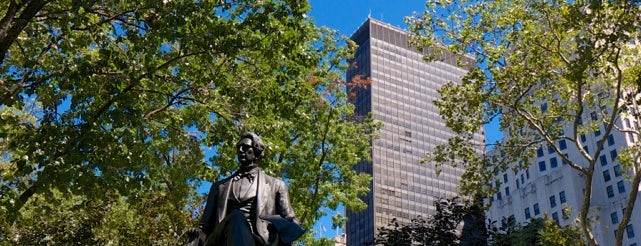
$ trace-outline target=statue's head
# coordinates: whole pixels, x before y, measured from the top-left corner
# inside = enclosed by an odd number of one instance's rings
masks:
[[[240,141],[236,145],[237,152],[238,156],[238,160],[240,164],[241,168],[246,167],[256,166],[258,161],[264,156],[264,146],[262,140],[259,136],[252,132],[245,132],[241,137]]]

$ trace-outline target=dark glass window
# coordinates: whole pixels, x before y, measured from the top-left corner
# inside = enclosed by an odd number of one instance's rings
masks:
[[[610,198],[614,196],[613,187],[610,185],[606,187],[607,196]]]
[[[608,164],[607,159],[605,155],[601,155],[599,158],[601,165],[604,166]]]
[[[555,152],[553,147],[552,146],[548,146],[548,154],[551,154]]]
[[[614,143],[614,139],[613,135],[610,134],[607,138],[607,142],[609,146],[612,146],[615,142]]]
[[[510,196],[509,186],[505,187],[505,194],[506,196]]]
[[[625,186],[623,181],[618,181],[617,184],[618,192],[621,193],[625,193]]]
[[[616,177],[622,176],[620,175],[622,174],[620,165],[615,165],[613,169],[614,169],[614,173]]]
[[[610,152],[612,162],[613,161],[615,161],[618,155],[617,150],[615,149]]]
[[[570,209],[568,208],[563,208],[562,211],[562,216],[564,220],[565,220],[569,219],[570,213]]]
[[[560,150],[564,150],[568,147],[567,146],[565,139],[559,141],[559,146]]]
[[[556,224],[559,224],[559,219],[558,214],[559,213],[556,212],[552,213],[552,217]]]
[[[508,182],[508,178],[507,174],[503,174],[503,179],[504,183],[507,183]]]
[[[566,199],[565,192],[563,191],[562,190],[559,194],[559,198],[561,203],[566,203],[567,200]]]
[[[524,180],[524,175],[522,174],[520,175],[521,183],[524,183],[525,179]]]
[[[550,160],[550,164],[551,168],[555,168],[559,165],[558,164],[556,157],[552,157]]]
[[[629,238],[633,238],[635,237],[634,228],[633,230],[633,226],[634,225],[630,224],[626,226],[627,237]]]
[[[542,172],[546,170],[546,165],[545,161],[540,161],[539,164],[539,168],[540,172]]]
[[[555,196],[550,196],[549,199],[550,204],[551,208],[557,207],[556,206],[556,201]]]
[[[585,142],[586,140],[586,136],[583,134],[580,135],[581,142]]]
[[[604,182],[607,182],[611,180],[611,177],[609,173],[609,170],[605,170],[604,172],[603,170],[603,174]]]
[[[534,214],[535,216],[540,214],[540,211],[539,204],[537,203],[533,205]]]
[[[525,213],[525,217],[526,219],[530,219],[531,217],[530,210],[529,206],[527,209],[526,207],[524,211]]]
[[[537,157],[542,157],[544,154],[542,147],[539,147],[537,150]]]
[[[611,216],[611,221],[613,225],[617,224],[619,221],[618,215],[617,212],[612,212],[610,216]]]

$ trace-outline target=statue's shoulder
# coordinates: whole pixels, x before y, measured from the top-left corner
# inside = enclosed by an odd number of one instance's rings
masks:
[[[230,175],[230,176],[214,182],[213,181],[212,186],[219,186],[226,183],[230,181],[232,177],[232,175]]]
[[[284,181],[279,177],[275,177],[268,174],[263,170],[261,168],[259,171],[268,182],[273,183],[277,182],[280,183],[284,183]]]

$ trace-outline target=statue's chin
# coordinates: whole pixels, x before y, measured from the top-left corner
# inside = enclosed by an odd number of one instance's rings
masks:
[[[240,167],[242,168],[246,168],[255,166],[255,164],[251,162],[249,162],[245,160],[241,160],[240,163]]]

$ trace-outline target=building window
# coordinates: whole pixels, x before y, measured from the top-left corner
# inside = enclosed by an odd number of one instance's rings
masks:
[[[527,209],[526,207],[524,211],[525,213],[525,217],[526,219],[530,219],[531,217],[530,210],[529,206]]]
[[[601,134],[601,133],[600,129],[597,129],[594,133],[595,136],[600,136]]]
[[[520,175],[521,183],[524,183],[525,179],[523,174]]]
[[[617,157],[618,154],[616,149],[614,151],[613,149],[610,153],[612,162],[613,161],[615,161]]]
[[[615,177],[617,177],[621,176],[622,172],[621,174],[621,169],[620,165],[615,165],[613,169],[614,169]]]
[[[614,145],[615,141],[614,143],[614,138],[612,134],[610,134],[607,138],[607,142],[609,146],[610,146]]]
[[[565,203],[567,202],[565,194],[564,190],[563,192],[562,190],[559,194],[559,198],[561,203]]]
[[[607,159],[605,155],[601,155],[599,158],[601,165],[604,166],[608,164]]]
[[[626,226],[627,237],[630,238],[634,238],[635,236],[633,226],[634,225],[630,224]]]
[[[608,198],[610,198],[614,196],[613,187],[610,185],[606,187],[607,194]]]
[[[553,147],[552,146],[548,146],[548,154],[551,154],[555,152]]]
[[[546,165],[545,161],[540,161],[539,164],[539,168],[540,172],[542,172],[546,170]]]
[[[625,193],[625,189],[624,182],[622,181],[618,181],[617,184],[618,192],[621,193]]]
[[[559,213],[555,212],[553,214],[552,212],[552,217],[555,222],[558,226],[559,223],[559,219],[558,214]]]
[[[607,182],[611,180],[611,177],[609,173],[609,170],[605,170],[604,172],[603,170],[603,174],[604,182]]]
[[[583,134],[580,135],[581,142],[585,142],[586,140],[586,136]]]
[[[550,204],[551,208],[557,207],[556,206],[556,201],[555,196],[550,196],[549,199]]]
[[[583,150],[587,153],[589,154],[589,148],[586,144],[586,146],[583,146]]]
[[[529,169],[530,168],[526,169],[526,178],[529,179],[530,177]]]
[[[545,114],[546,113],[548,108],[548,104],[547,103],[543,103],[542,105],[541,103],[540,109],[542,114]]]
[[[566,141],[564,139],[559,141],[559,146],[560,150],[565,150],[567,147]]]
[[[515,184],[516,182],[516,186],[517,190],[520,189],[520,184],[518,179],[517,178]]]
[[[502,200],[502,195],[500,191],[497,193],[497,200]]]
[[[537,157],[542,157],[544,154],[542,147],[539,147],[537,150]]]
[[[614,226],[616,224],[619,223],[619,220],[617,212],[612,212],[610,216],[611,216],[611,221]]]
[[[508,178],[507,174],[503,174],[503,179],[504,183],[507,183],[508,182]]]
[[[558,164],[556,157],[552,157],[550,160],[550,161],[551,168],[555,168],[559,165]]]
[[[509,186],[506,186],[505,188],[505,192],[506,196],[510,196]]]
[[[598,120],[598,117],[596,111],[592,111],[590,115],[592,120],[594,121]]]
[[[537,203],[533,205],[534,215],[536,216],[540,214],[540,211],[539,204]]]

